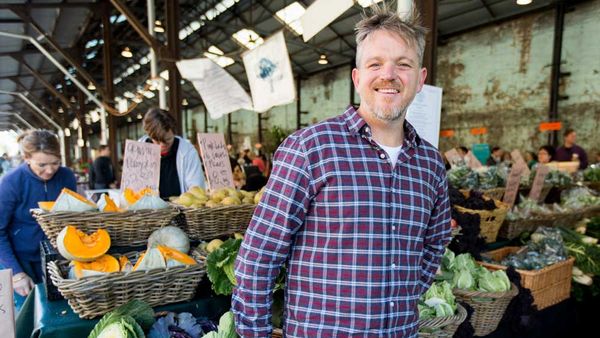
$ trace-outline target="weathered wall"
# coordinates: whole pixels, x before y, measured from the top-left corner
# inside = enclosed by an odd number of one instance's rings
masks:
[[[484,142],[508,148],[535,149],[547,142],[547,135],[538,131],[539,122],[547,121],[549,106],[550,79],[554,28],[554,10],[523,17],[497,26],[484,28],[455,37],[438,48],[437,85],[444,88],[442,119],[442,129],[455,129],[455,136],[451,138],[442,138],[440,144],[442,150],[459,144],[470,145],[474,143]],[[600,126],[600,19],[600,1],[593,1],[579,6],[572,12],[566,13],[562,58],[562,72],[571,72],[571,76],[564,78],[561,84],[561,95],[568,95],[570,99],[559,102],[559,115],[564,127],[574,127],[578,133],[578,143],[588,149],[597,148],[600,141],[597,131]],[[488,127],[488,134],[481,136],[470,136],[470,128]]]

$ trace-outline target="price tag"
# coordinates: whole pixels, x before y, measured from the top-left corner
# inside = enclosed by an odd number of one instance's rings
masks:
[[[198,133],[197,135],[200,152],[205,169],[207,178],[208,188],[211,190],[227,187],[235,188],[233,180],[232,169],[223,134],[215,133]]]
[[[5,269],[0,271],[0,326],[2,333],[2,337],[14,338],[16,331],[15,327],[14,308],[13,290],[12,283],[12,269]]]
[[[468,161],[467,165],[472,169],[474,169],[481,168],[482,166],[481,162],[477,159],[471,151],[469,151],[466,156],[467,156]]]
[[[549,172],[549,167],[544,165],[539,164],[537,168],[536,173],[531,189],[529,193],[529,198],[539,202],[540,195],[544,184],[545,178]]]
[[[507,179],[506,190],[502,201],[512,207],[516,199],[518,193],[520,181],[522,176],[524,172],[524,167],[518,164],[514,164],[512,168]]]
[[[128,188],[137,191],[148,187],[158,192],[160,176],[160,146],[152,143],[144,142],[139,142],[131,140],[126,140],[123,164],[123,171],[120,189]]]
[[[444,154],[446,157],[451,166],[453,167],[462,162],[463,160],[459,153],[455,150],[457,149],[452,148],[451,150],[445,152]]]
[[[523,175],[529,176],[531,172],[529,169],[527,164],[522,155],[518,149],[516,149],[511,152],[511,157],[513,161],[513,163],[518,164],[523,167],[525,171]]]

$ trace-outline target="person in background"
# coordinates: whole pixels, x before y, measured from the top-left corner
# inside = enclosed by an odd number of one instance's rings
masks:
[[[553,147],[549,145],[544,145],[539,148],[538,151],[537,160],[538,158],[538,164],[545,164],[549,163],[554,160],[553,159],[555,154],[555,151]]]
[[[537,156],[534,152],[530,151],[526,151],[524,157],[524,159],[530,169],[534,167],[537,163]]]
[[[588,158],[585,150],[576,144],[576,133],[574,129],[569,128],[563,133],[564,139],[564,144],[556,149],[554,160],[559,162],[566,161],[579,161],[579,169],[582,170],[588,167]]]
[[[161,198],[166,199],[172,196],[178,196],[187,191],[195,185],[205,189],[205,183],[204,174],[198,152],[194,146],[188,141],[174,134],[176,127],[176,121],[167,111],[156,108],[151,108],[145,115],[143,121],[143,127],[147,135],[143,136],[139,141],[153,143],[159,145],[161,154],[159,191]]]
[[[23,133],[17,138],[25,162],[7,174],[0,183],[0,265],[12,269],[13,276],[12,281],[14,291],[20,296],[27,296],[35,284],[42,282],[42,268],[40,258],[40,242],[47,239],[39,225],[33,218],[30,212],[31,208],[38,208],[38,201],[55,201],[64,187],[76,191],[76,178],[70,169],[61,166],[61,157],[59,141],[56,135],[46,130],[31,130]]]
[[[7,174],[11,168],[11,161],[7,153],[4,153],[0,159],[0,177]]]
[[[99,145],[99,153],[98,157],[94,161],[91,170],[93,173],[94,180],[93,189],[107,189],[116,187],[116,181],[113,167],[110,156],[110,148],[106,145]]]
[[[488,166],[496,166],[501,163],[503,154],[503,150],[500,147],[496,146],[492,148],[492,149],[490,157],[487,159],[486,164]]]
[[[430,287],[445,249],[450,240],[450,208],[445,168],[439,151],[419,135],[405,118],[407,108],[423,86],[427,72],[422,63],[426,31],[419,23],[415,13],[404,22],[395,11],[372,5],[373,15],[357,23],[356,67],[352,72],[353,83],[362,100],[359,107],[350,106],[340,115],[297,131],[285,139],[276,152],[270,178],[245,235],[235,263],[236,285],[231,304],[240,337],[269,337],[272,331],[271,318],[272,293],[281,265],[286,263],[285,313],[284,334],[289,337],[416,337],[418,329],[418,298]]]

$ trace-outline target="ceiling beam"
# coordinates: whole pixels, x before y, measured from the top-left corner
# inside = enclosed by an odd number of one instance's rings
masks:
[[[23,67],[27,70],[53,95],[61,101],[64,105],[70,109],[73,109],[69,101],[66,97],[56,90],[54,86],[47,81],[34,69],[29,65],[22,59],[17,59]]]
[[[12,81],[16,84],[20,91],[24,92],[28,92],[30,97],[34,103],[41,107],[45,111],[50,113],[53,118],[58,121],[62,121],[61,120],[55,112],[47,106],[44,102],[36,96],[34,96],[31,92],[31,90],[27,90],[23,84],[17,79],[13,79]],[[41,121],[45,121],[44,119],[40,119]]]
[[[84,2],[71,2],[49,3],[31,3],[29,2],[26,6],[33,9],[58,8],[62,9],[63,8],[86,8],[93,9],[98,6],[98,3]],[[20,2],[6,3],[0,4],[0,9],[11,9],[12,6],[20,6],[24,4],[21,0]]]

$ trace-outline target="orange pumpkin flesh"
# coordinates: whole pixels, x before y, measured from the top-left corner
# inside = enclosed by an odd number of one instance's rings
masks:
[[[53,201],[41,201],[43,202],[38,202],[38,207],[45,211],[51,211],[54,206],[55,202]]]
[[[186,265],[193,265],[197,264],[195,260],[191,257],[177,250],[160,245],[156,246],[166,260],[172,259],[177,261]]]
[[[67,226],[62,230],[57,239],[57,246],[62,256],[70,260],[86,262],[92,261],[103,255],[109,250],[111,243],[110,236],[106,230],[100,229],[89,235],[87,235],[73,226]]]
[[[74,270],[76,278],[81,278],[86,275],[85,270],[95,272],[104,273],[119,272],[120,268],[119,261],[111,255],[106,254],[93,261],[89,262],[83,262],[73,261]]]

